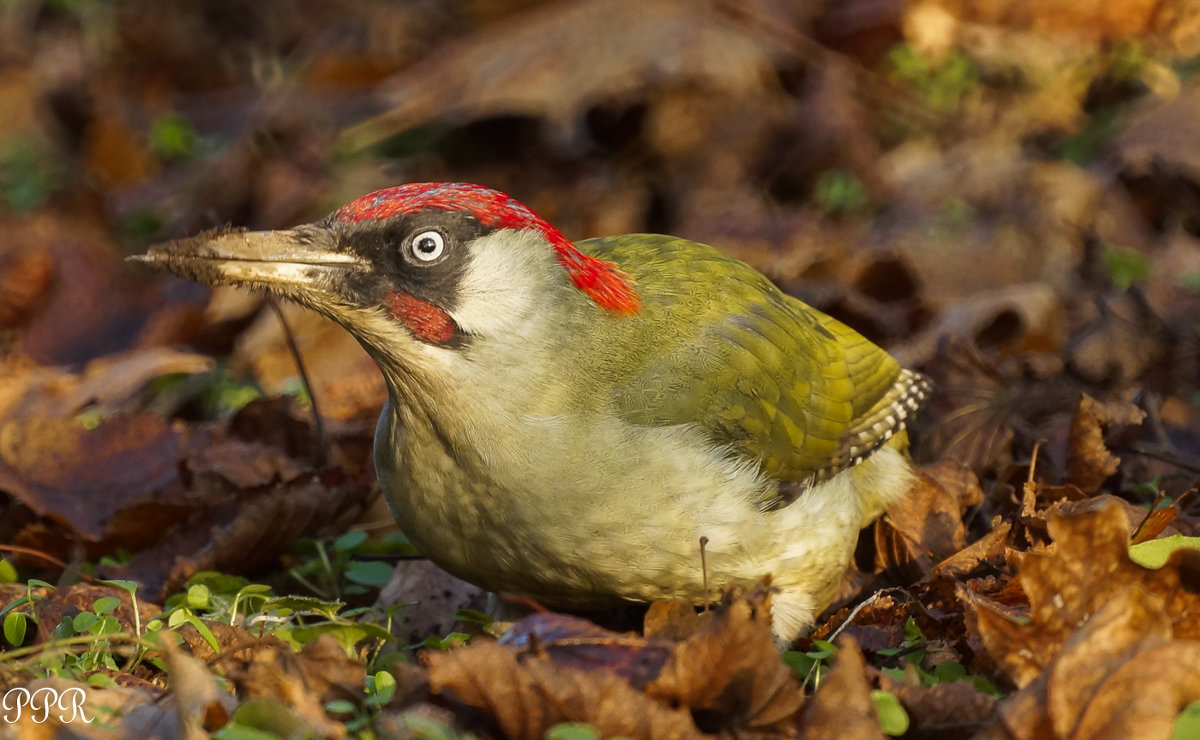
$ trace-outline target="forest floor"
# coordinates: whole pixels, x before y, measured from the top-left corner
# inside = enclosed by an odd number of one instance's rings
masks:
[[[269,0],[253,3],[13,0],[0,5],[0,457],[0,737],[487,737],[576,739],[606,737],[1200,738],[1200,17],[1194,0],[1024,3],[1019,0],[815,3],[635,0],[409,2]],[[370,445],[386,389],[372,361],[343,330],[297,307],[159,275],[124,260],[152,244],[228,224],[266,230],[310,221],[373,189],[413,181],[474,181],[515,195],[572,238],[634,232],[665,232],[712,244],[755,266],[788,292],[851,325],[935,381],[935,394],[911,430],[920,479],[908,501],[865,530],[838,597],[810,634],[781,656],[769,632],[769,586],[731,592],[709,611],[663,602],[633,614],[576,616],[543,611],[508,626],[489,623],[480,592],[421,561],[379,502]]]

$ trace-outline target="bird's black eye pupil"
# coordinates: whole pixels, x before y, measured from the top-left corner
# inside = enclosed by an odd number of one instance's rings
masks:
[[[419,241],[417,248],[422,252],[428,254],[435,252],[438,246],[436,241],[428,236]]]

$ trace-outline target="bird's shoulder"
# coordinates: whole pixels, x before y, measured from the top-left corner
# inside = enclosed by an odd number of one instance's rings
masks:
[[[911,379],[891,356],[846,325],[783,293],[762,273],[713,247],[677,238],[654,235],[630,235],[581,241],[583,251],[611,262],[630,277],[644,304],[638,316],[614,320],[612,346],[620,345],[622,373],[611,389],[614,406],[628,422],[650,425],[694,424],[717,442],[759,463],[767,475],[785,481],[813,481],[852,464],[857,455],[885,441],[904,421],[890,410],[912,393]]]

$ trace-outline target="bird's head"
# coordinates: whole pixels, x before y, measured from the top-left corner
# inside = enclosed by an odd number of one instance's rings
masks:
[[[343,206],[321,221],[287,230],[260,232],[226,230],[211,232],[153,247],[139,259],[200,282],[261,288],[325,314],[350,329],[381,363],[395,353],[397,343],[426,352],[451,351],[470,344],[474,337],[504,336],[542,313],[556,297],[584,298],[600,312],[616,315],[637,313],[641,301],[628,276],[611,264],[586,255],[558,231],[523,204],[501,192],[470,184],[416,183],[376,191]]]

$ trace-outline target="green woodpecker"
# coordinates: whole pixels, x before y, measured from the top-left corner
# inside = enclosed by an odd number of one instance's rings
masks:
[[[928,383],[850,328],[781,292],[761,273],[709,246],[669,236],[637,234],[571,241],[521,203],[500,192],[470,184],[408,184],[368,194],[315,223],[281,231],[209,233],[152,248],[141,259],[197,281],[264,289],[328,316],[353,334],[381,368],[391,395],[377,426],[374,455],[382,490],[403,531],[423,554],[452,574],[492,591],[519,594],[552,606],[593,609],[624,600],[713,599],[724,586],[773,578],[773,629],[781,639],[793,639],[829,603],[852,556],[859,530],[904,496],[914,476],[905,452],[905,424],[927,395]]]

